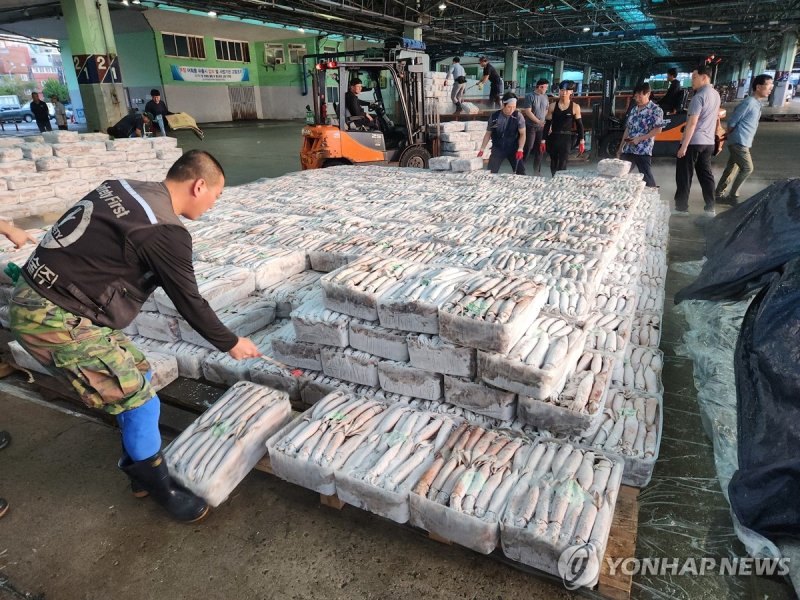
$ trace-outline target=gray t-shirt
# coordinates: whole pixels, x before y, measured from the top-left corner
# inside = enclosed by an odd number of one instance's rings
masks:
[[[546,116],[549,105],[549,97],[545,94],[530,93],[526,95],[519,108],[530,108],[535,116],[542,121],[544,121]],[[527,118],[526,121],[527,124],[536,128],[543,128],[539,125],[536,125],[532,122],[528,123]]]
[[[690,145],[713,145],[719,113],[720,105],[720,97],[718,92],[714,89],[712,85],[708,84],[697,90],[692,98],[688,110],[688,116],[699,115],[697,126],[690,141]]]

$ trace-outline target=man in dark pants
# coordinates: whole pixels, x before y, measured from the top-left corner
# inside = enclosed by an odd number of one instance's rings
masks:
[[[157,136],[165,136],[169,127],[165,117],[174,113],[170,112],[161,97],[159,89],[152,89],[150,93],[151,95],[151,100],[147,102],[144,109],[145,113],[152,115],[154,123],[154,134]]]
[[[549,81],[545,79],[538,79],[533,93],[527,94],[519,109],[525,118],[526,132],[525,161],[533,152],[533,167],[536,174],[541,174],[541,163],[543,154],[540,150],[540,144],[543,138],[543,131],[549,106],[549,99],[547,95],[547,89],[549,85]]]
[[[46,103],[39,99],[39,95],[36,91],[31,94],[32,100],[30,104],[30,109],[34,116],[35,120],[40,132],[52,131],[52,127],[50,121],[49,109]]]
[[[671,67],[667,73],[667,80],[669,84],[668,90],[657,103],[661,108],[665,114],[670,114],[674,113],[681,108],[681,102],[683,94],[680,82],[677,78],[677,69]]]
[[[720,95],[712,86],[710,80],[712,70],[710,66],[702,65],[692,70],[692,87],[695,92],[688,109],[686,125],[682,135],[680,146],[677,152],[675,206],[672,214],[678,216],[689,216],[688,201],[694,172],[696,172],[703,192],[705,216],[715,217],[715,184],[711,166],[711,161],[715,145],[715,136],[719,119]]]
[[[479,63],[483,70],[483,75],[478,84],[479,88],[483,86],[488,80],[490,84],[490,92],[489,96],[490,102],[493,108],[497,108],[500,107],[500,95],[502,92],[502,80],[494,67],[489,63],[487,58],[484,56],[479,58]]]
[[[196,522],[208,513],[207,503],[172,480],[162,454],[159,427],[160,402],[150,383],[150,367],[144,355],[121,330],[139,314],[142,303],[160,286],[190,325],[218,349],[236,359],[253,358],[262,355],[250,339],[238,337],[224,326],[198,290],[192,259],[192,239],[179,217],[196,220],[212,207],[224,188],[224,171],[209,153],[192,149],[175,162],[162,183],[108,179],[68,210],[52,227],[19,272],[10,305],[10,329],[19,343],[39,362],[67,381],[87,406],[118,418],[124,452],[117,466],[128,475],[134,495],[149,495],[180,522]]]
[[[503,108],[493,113],[488,122],[487,130],[484,136],[478,157],[483,157],[484,151],[490,139],[492,140],[492,149],[489,162],[489,171],[494,174],[498,172],[504,160],[508,160],[512,167],[513,172],[518,175],[525,175],[524,152],[526,133],[524,118],[520,112],[516,110],[517,98],[515,94],[508,92],[502,98]]]
[[[661,108],[650,100],[650,87],[648,83],[642,83],[634,86],[633,95],[635,104],[631,109],[626,119],[626,128],[621,142],[617,152],[617,157],[635,164],[639,172],[643,175],[647,187],[657,187],[651,168],[651,160],[655,137],[662,132],[663,124],[663,112]]]

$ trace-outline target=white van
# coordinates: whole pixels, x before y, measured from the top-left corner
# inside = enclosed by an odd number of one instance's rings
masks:
[[[13,109],[17,109],[21,107],[18,97],[15,95],[0,95],[0,110]]]

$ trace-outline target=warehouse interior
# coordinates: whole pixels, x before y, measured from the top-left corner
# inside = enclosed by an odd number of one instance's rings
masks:
[[[178,149],[210,151],[225,169],[226,187],[215,208],[191,229],[196,245],[205,241],[202,225],[227,223],[213,211],[240,210],[271,225],[281,217],[311,238],[324,217],[307,218],[325,204],[326,191],[343,221],[347,211],[347,180],[352,181],[353,220],[392,221],[396,203],[414,207],[415,195],[440,192],[449,206],[480,201],[470,197],[497,189],[572,193],[577,182],[597,177],[600,147],[590,132],[602,110],[603,88],[610,79],[612,97],[673,67],[686,74],[703,61],[715,68],[715,87],[727,91],[722,106],[730,117],[744,98],[754,75],[775,72],[775,95],[765,102],[751,152],[756,169],[740,189],[741,199],[758,198],[797,173],[800,103],[791,86],[800,66],[797,52],[800,0],[707,2],[684,0],[363,2],[316,0],[288,1],[184,1],[0,0],[0,24],[3,34],[55,40],[72,55],[104,53],[90,27],[72,40],[76,15],[94,12],[117,33],[122,81],[82,84],[73,71],[70,86],[81,98],[86,122],[68,125],[83,137],[103,132],[110,116],[141,108],[151,87],[162,88],[168,105],[197,116],[202,138],[189,128],[171,131],[160,154],[142,154],[157,167],[133,167],[135,156],[97,172],[109,177],[160,181]],[[18,369],[6,346],[14,338],[6,326],[0,331],[4,361],[12,365],[0,383],[0,426],[13,440],[0,451],[0,494],[11,506],[0,520],[0,598],[320,598],[600,598],[795,598],[800,587],[800,549],[792,536],[753,540],[736,527],[726,488],[736,451],[736,398],[732,363],[719,373],[713,336],[698,326],[700,304],[674,303],[677,292],[696,282],[716,223],[734,208],[718,205],[716,219],[708,219],[697,180],[690,191],[688,217],[668,216],[676,190],[674,157],[657,157],[652,162],[658,190],[635,193],[640,207],[652,201],[651,222],[664,224],[663,265],[659,339],[647,346],[664,354],[658,395],[663,421],[651,476],[644,485],[621,485],[605,558],[672,561],[681,566],[714,560],[706,574],[691,568],[628,572],[613,578],[607,564],[598,583],[575,590],[563,574],[509,558],[500,543],[490,555],[414,522],[403,524],[286,480],[261,461],[202,522],[189,525],[173,522],[156,503],[131,496],[125,475],[116,468],[121,436],[112,418],[86,408],[63,382],[35,371]],[[541,74],[557,82],[569,71],[585,76],[588,151],[557,177],[514,177],[509,163],[497,175],[408,169],[408,190],[399,184],[388,201],[380,196],[390,181],[403,179],[403,167],[345,166],[317,171],[300,169],[309,96],[299,67],[267,65],[268,44],[305,44],[308,51],[361,52],[403,39],[424,42],[432,71],[445,71],[455,55],[476,69],[479,55],[504,70],[506,87],[526,94]],[[159,34],[169,32],[247,41],[252,57],[250,82],[189,83],[173,79]],[[228,382],[180,377],[159,391],[164,444],[182,433],[232,385]],[[98,182],[82,181],[75,177],[58,181],[60,206],[38,199],[2,207],[21,228],[44,232]],[[776,551],[789,567],[771,575],[719,572],[723,560],[773,557]],[[231,88],[254,85],[254,118],[237,118],[228,105]],[[5,123],[0,136],[0,151],[20,140],[38,134],[35,124]],[[343,184],[309,196],[306,220],[280,212],[281,199],[296,212],[316,173],[326,185]],[[479,110],[463,120],[485,122],[491,113],[486,89],[471,99]],[[456,249],[461,237],[488,235],[478,225],[449,225]],[[214,237],[240,248],[242,230],[224,229]],[[718,303],[741,322],[748,301]],[[725,377],[727,396],[714,406],[714,377]],[[446,218],[430,208],[431,221],[414,225],[445,228]],[[712,161],[715,181],[722,175],[728,149]],[[461,121],[442,108],[441,125]],[[83,170],[103,159],[74,160]],[[368,219],[363,206],[381,207]],[[735,338],[724,347],[732,354]]]

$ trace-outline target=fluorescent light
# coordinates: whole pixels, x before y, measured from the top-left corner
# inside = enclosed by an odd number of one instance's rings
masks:
[[[305,33],[305,29],[301,27],[299,29],[298,27],[298,32],[303,33]]]
[[[136,5],[140,4],[141,2],[141,0],[132,0],[132,3]]]
[[[445,3],[446,2],[441,2],[439,6],[438,5],[439,10],[443,11],[444,10],[448,7],[447,6]]]
[[[590,27],[583,27],[582,31],[585,33],[585,32],[589,32],[590,31]]]
[[[207,11],[209,12],[207,13],[209,17],[216,17],[217,15],[218,14],[214,11],[212,9],[211,11]]]
[[[125,6],[128,6],[129,4],[128,0],[122,0],[122,4]]]

